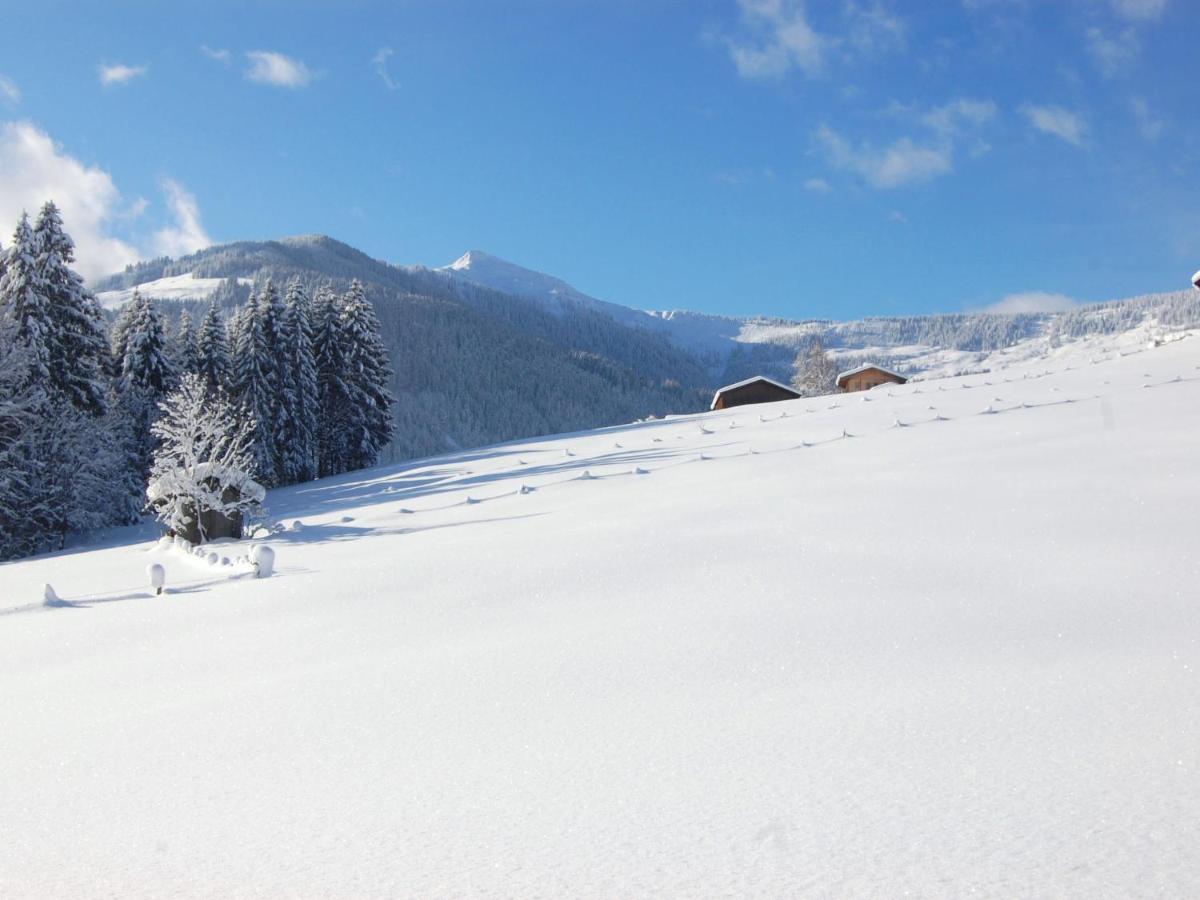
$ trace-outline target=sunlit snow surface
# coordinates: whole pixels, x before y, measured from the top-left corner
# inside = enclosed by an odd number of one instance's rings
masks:
[[[199,278],[190,273],[165,277],[138,285],[137,290],[148,297],[165,300],[204,300],[209,298],[226,279],[220,278]],[[104,308],[116,309],[133,297],[134,288],[107,291],[97,294],[97,299]],[[253,279],[239,277],[238,282],[244,285],[253,284]]]
[[[982,375],[717,412],[482,449],[270,493],[269,506],[288,531],[273,538],[277,575],[256,581],[244,566],[212,567],[118,531],[106,547],[0,566],[0,789],[0,896],[768,896],[1087,897],[1200,895],[1200,476],[1200,337],[1150,349],[1135,339],[1088,344]],[[144,574],[150,561],[166,565],[169,594],[154,598]],[[61,600],[43,606],[47,581]]]

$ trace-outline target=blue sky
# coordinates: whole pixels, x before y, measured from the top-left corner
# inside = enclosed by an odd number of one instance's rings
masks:
[[[0,39],[0,222],[6,234],[19,210],[53,192],[78,243],[85,275],[137,258],[231,240],[323,231],[387,261],[439,265],[475,248],[563,277],[590,294],[635,306],[801,317],[833,317],[1063,304],[1183,288],[1200,262],[1200,134],[1195,117],[1200,20],[1183,0],[969,0],[917,4],[867,0],[508,0],[500,2],[51,3],[8,9]]]

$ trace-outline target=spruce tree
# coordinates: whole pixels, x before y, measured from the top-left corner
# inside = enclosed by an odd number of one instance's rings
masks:
[[[52,345],[54,338],[54,326],[47,296],[37,264],[38,251],[35,238],[26,214],[22,214],[15,231],[11,245],[5,254],[5,271],[0,280],[0,310],[11,324],[11,339],[15,346],[23,348],[24,370],[28,379],[44,386],[49,386],[50,369],[55,353]]]
[[[106,408],[102,375],[107,347],[100,308],[94,296],[85,288],[81,277],[69,267],[74,260],[74,243],[64,230],[60,213],[53,202],[47,202],[42,208],[33,230],[36,264],[41,288],[45,293],[52,325],[49,367],[51,389],[62,394],[75,408],[94,416],[102,415]]]
[[[235,402],[240,403],[254,423],[251,439],[254,477],[263,484],[273,486],[278,482],[275,468],[274,423],[276,418],[277,396],[273,382],[274,362],[271,358],[264,321],[264,311],[270,307],[252,294],[247,304],[236,318],[237,331],[234,337],[234,346],[231,370],[231,394]]]
[[[196,335],[192,328],[190,314],[185,308],[180,315],[179,327],[173,341],[173,347],[174,365],[177,373],[181,376],[186,373],[195,373],[198,369],[198,352]]]
[[[280,391],[280,403],[275,424],[274,434],[279,481],[284,484],[315,479],[317,471],[318,381],[313,349],[313,336],[309,313],[309,300],[298,280],[293,279],[288,286],[279,332],[280,348],[276,356]]]
[[[814,337],[811,342],[807,351],[798,355],[795,361],[796,373],[792,385],[804,396],[819,396],[836,392],[837,369],[836,365],[826,352],[819,337]]]
[[[345,378],[345,347],[342,333],[341,300],[329,285],[319,288],[313,305],[314,345],[318,382],[318,470],[321,477],[338,474],[347,469],[348,452],[347,447],[348,430],[346,426],[352,400]]]
[[[175,371],[170,358],[168,343],[156,305],[152,300],[135,292],[127,328],[123,337],[124,347],[118,384],[119,414],[125,421],[125,432],[130,442],[126,449],[128,462],[143,483],[148,472],[155,444],[151,429],[160,402],[175,382]]]
[[[228,386],[230,362],[229,343],[225,325],[221,318],[215,303],[211,303],[201,324],[196,343],[196,365],[195,370],[202,378],[209,390],[213,390]]]
[[[362,283],[355,279],[344,298],[340,315],[340,335],[343,348],[343,379],[350,395],[346,469],[357,469],[373,466],[391,439],[393,431],[392,406],[396,402],[386,387],[391,375],[386,348],[383,343],[380,324],[373,307],[367,299]]]

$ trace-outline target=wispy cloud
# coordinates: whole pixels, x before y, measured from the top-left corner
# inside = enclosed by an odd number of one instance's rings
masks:
[[[4,75],[0,75],[0,101],[9,106],[15,106],[21,101],[21,92],[17,84],[11,79]]]
[[[1167,0],[1111,0],[1111,6],[1117,15],[1132,21],[1150,21],[1159,18],[1167,6]]]
[[[389,58],[394,55],[394,50],[390,47],[382,47],[372,58],[371,63],[376,73],[389,91],[400,90],[400,84],[392,78],[388,70],[387,65]]]
[[[846,40],[856,49],[865,53],[876,53],[903,46],[906,41],[906,29],[902,18],[886,9],[879,1],[864,5],[852,0],[848,0],[844,8],[846,23]]]
[[[816,133],[816,138],[830,164],[837,168],[856,174],[874,188],[891,189],[929,181],[952,171],[956,152],[968,139],[977,139],[980,129],[995,118],[998,110],[992,101],[969,98],[959,98],[939,106],[925,109],[895,104],[887,111],[888,115],[901,117],[920,133],[920,137],[902,136],[883,146],[865,142],[855,144],[827,124],[821,124]]]
[[[832,192],[833,188],[825,179],[816,177],[806,179],[803,185],[804,189],[810,192],[820,194],[827,194]]]
[[[212,241],[201,224],[199,209],[195,196],[188,191],[176,180],[165,177],[159,182],[175,223],[156,231],[151,244],[156,254],[176,257],[188,254],[211,245]]]
[[[833,13],[826,13],[825,30],[819,30],[813,23],[804,0],[737,0],[740,17],[739,34],[722,39],[739,74],[746,78],[778,78],[795,69],[810,77],[817,77],[824,72],[831,58],[843,60],[873,57],[906,44],[905,22],[880,0],[844,0]]]
[[[206,45],[202,45],[199,51],[209,58],[224,64],[230,64],[232,57],[231,50],[220,48],[213,48]]]
[[[1060,293],[1033,291],[1009,294],[985,308],[986,312],[1011,314],[1022,313],[1044,313],[1066,311],[1078,305],[1078,301]]]
[[[952,154],[948,146],[920,145],[908,137],[903,137],[882,148],[876,148],[866,144],[855,146],[828,125],[823,124],[818,128],[816,136],[831,165],[858,175],[874,187],[888,189],[928,181],[953,170]]]
[[[316,75],[301,61],[274,51],[258,50],[246,52],[246,56],[250,63],[245,76],[257,83],[293,89],[307,86]]]
[[[1145,100],[1141,98],[1133,98],[1130,103],[1140,135],[1148,141],[1156,141],[1161,135],[1165,126],[1165,121],[1154,114]]]
[[[1089,53],[1102,74],[1108,77],[1113,77],[1134,64],[1139,56],[1139,44],[1137,36],[1133,28],[1127,27],[1114,36],[1110,36],[1097,27],[1090,27],[1087,32],[1087,44]]]
[[[810,76],[818,75],[823,67],[827,41],[814,30],[808,21],[804,4],[799,0],[737,0],[747,32],[743,38],[727,40],[729,52],[739,74],[746,78],[779,77],[795,67]]]
[[[1087,124],[1082,115],[1059,106],[1052,105],[1040,106],[1026,103],[1020,110],[1038,131],[1058,138],[1073,145],[1082,147],[1087,137]]]
[[[148,73],[148,66],[130,66],[122,64],[101,64],[98,68],[100,83],[105,86],[125,84]]]

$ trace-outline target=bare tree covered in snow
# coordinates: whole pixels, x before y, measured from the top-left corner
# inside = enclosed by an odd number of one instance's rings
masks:
[[[252,479],[254,460],[252,450],[254,421],[243,409],[236,406],[220,391],[209,391],[200,375],[186,374],[177,389],[160,404],[161,415],[152,428],[160,443],[154,459],[147,495],[150,507],[158,519],[173,533],[184,534],[197,527],[202,541],[205,536],[205,513],[216,512],[228,517],[251,517],[261,513],[265,490]]]

